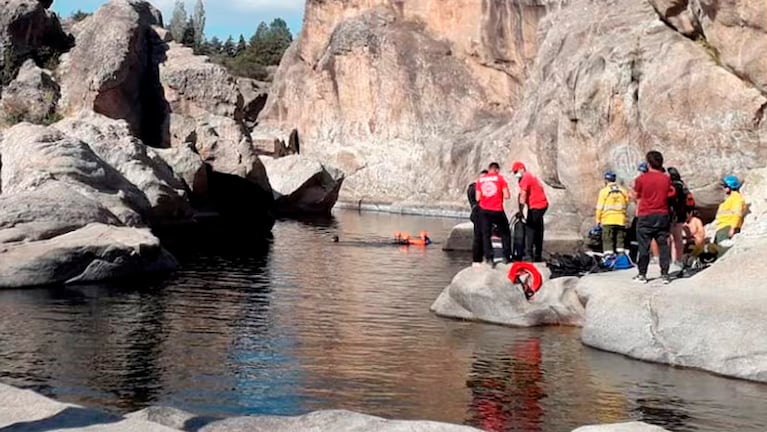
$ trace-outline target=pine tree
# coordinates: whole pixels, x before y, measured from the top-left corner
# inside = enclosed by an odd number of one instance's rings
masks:
[[[180,43],[183,41],[187,23],[187,15],[184,4],[182,0],[176,0],[169,28],[170,33],[175,41]]]
[[[209,54],[210,53],[216,55],[221,54],[223,49],[223,45],[221,41],[218,37],[214,36],[213,36],[208,43]]]
[[[225,42],[223,46],[223,53],[221,54],[224,54],[230,57],[234,57],[236,53],[236,46],[232,37],[233,36],[229,36],[227,40]]]
[[[193,19],[194,43],[195,48],[200,49],[205,41],[204,32],[206,19],[205,16],[205,10],[204,5],[202,0],[197,0],[195,6]]]
[[[235,55],[237,56],[242,54],[247,50],[248,46],[245,39],[243,35],[241,34],[238,42]]]

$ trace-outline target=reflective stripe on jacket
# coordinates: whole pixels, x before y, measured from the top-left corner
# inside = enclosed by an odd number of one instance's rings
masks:
[[[614,225],[625,226],[627,219],[627,212],[629,201],[628,194],[626,190],[615,183],[610,183],[600,191],[596,211],[596,223],[604,225]]]
[[[720,229],[725,227],[740,228],[742,225],[746,207],[745,201],[740,193],[736,191],[732,191],[725,201],[719,206],[716,217],[717,228]]]

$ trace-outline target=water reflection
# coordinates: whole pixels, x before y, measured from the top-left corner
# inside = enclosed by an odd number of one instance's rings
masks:
[[[473,362],[467,385],[471,390],[470,416],[467,423],[492,432],[520,431],[533,432],[542,431],[542,420],[544,413],[539,401],[546,397],[543,387],[543,373],[541,367],[541,343],[539,339],[532,338],[514,343],[505,353],[479,353]]]
[[[702,373],[637,362],[582,347],[577,328],[516,329],[441,319],[427,312],[430,304],[457,271],[467,264],[468,256],[445,254],[438,247],[401,249],[388,243],[394,231],[428,231],[440,242],[456,221],[340,212],[333,218],[278,222],[273,239],[266,242],[230,226],[177,239],[169,244],[182,263],[181,271],[164,279],[62,289],[0,291],[0,381],[33,388],[64,400],[126,413],[153,404],[171,405],[204,415],[299,414],[318,409],[343,408],[390,417],[468,423],[492,431],[568,431],[585,424],[641,419],[677,431],[767,430],[767,415],[762,408],[767,386],[723,379]]]

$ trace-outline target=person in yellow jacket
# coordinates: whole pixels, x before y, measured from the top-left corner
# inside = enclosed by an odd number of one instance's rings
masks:
[[[735,234],[739,233],[742,226],[746,209],[746,203],[739,191],[741,187],[741,183],[737,177],[729,175],[722,180],[721,185],[724,189],[727,196],[726,200],[719,206],[716,216],[716,223],[717,231],[715,237],[715,243],[719,244],[724,241],[732,238]]]
[[[603,253],[624,253],[625,234],[627,219],[627,212],[629,201],[629,194],[625,189],[616,183],[617,177],[615,173],[608,171],[604,176],[606,186],[600,191],[596,208],[596,224],[602,228],[602,235]]]

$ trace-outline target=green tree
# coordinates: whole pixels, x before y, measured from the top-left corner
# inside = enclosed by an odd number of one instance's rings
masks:
[[[210,54],[214,54],[216,55],[221,54],[223,49],[223,45],[221,41],[218,37],[214,36],[213,36],[208,43],[208,51]]]
[[[195,47],[195,24],[193,19],[190,17],[186,24],[181,41],[180,42],[184,45],[188,47]]]
[[[205,41],[204,32],[206,19],[205,14],[205,10],[204,5],[202,0],[197,0],[195,6],[193,18],[194,44],[195,48],[200,49]]]
[[[78,9],[77,11],[73,12],[71,16],[70,17],[73,21],[78,22],[79,22],[92,15],[92,13],[82,11],[82,10]]]
[[[222,53],[223,54],[229,57],[234,57],[236,53],[236,46],[232,37],[233,36],[229,36],[227,40],[225,42],[223,46]]]
[[[248,46],[248,45],[243,35],[241,33],[236,49],[235,56],[241,55],[243,53],[247,50]]]
[[[174,40],[180,43],[183,41],[187,27],[187,13],[184,4],[182,0],[176,0],[169,26],[169,30]]]

